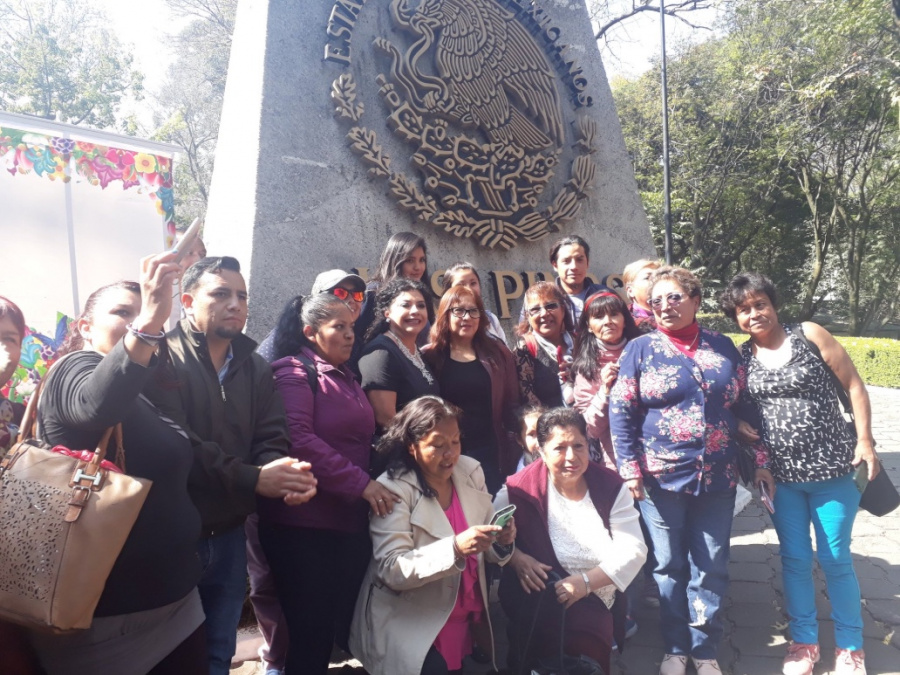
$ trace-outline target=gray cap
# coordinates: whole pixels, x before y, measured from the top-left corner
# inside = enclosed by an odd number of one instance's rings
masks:
[[[333,269],[319,274],[316,278],[312,287],[311,294],[317,294],[327,292],[332,290],[344,282],[349,280],[353,285],[355,291],[365,291],[366,287],[365,283],[361,277],[355,274],[351,274],[339,269]]]

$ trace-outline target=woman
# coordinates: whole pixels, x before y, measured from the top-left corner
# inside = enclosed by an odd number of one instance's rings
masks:
[[[128,475],[152,480],[152,488],[106,583],[89,630],[60,636],[34,632],[31,637],[47,675],[102,672],[126,675],[205,674],[209,670],[203,625],[205,619],[196,585],[201,572],[195,546],[200,533],[200,517],[188,494],[187,484],[194,451],[186,433],[140,394],[146,383],[163,372],[167,362],[163,328],[171,310],[171,288],[180,271],[172,252],[141,259],[141,283],[117,282],[91,293],[60,352],[71,354],[56,364],[47,376],[40,399],[38,423],[42,441],[75,449],[94,448],[107,427],[122,423]]]
[[[623,300],[613,292],[600,292],[588,298],[580,318],[575,342],[574,359],[570,372],[574,379],[574,407],[585,416],[589,439],[597,446],[603,463],[612,470],[616,470],[615,454],[609,429],[608,405],[610,392],[618,374],[618,361],[627,342],[641,334],[632,316]]]
[[[287,506],[282,500],[259,499],[259,539],[271,569],[289,635],[285,674],[326,674],[333,643],[347,650],[353,608],[371,550],[367,530],[368,508],[378,515],[390,513],[395,497],[387,488],[369,478],[370,442],[375,429],[374,413],[348,365],[354,340],[352,311],[342,299],[328,293],[291,299],[281,316],[275,336],[275,360],[272,364],[276,387],[283,398],[291,439],[290,455],[316,466],[317,496],[300,507]],[[315,370],[317,382],[311,383],[309,366]]]
[[[715,657],[723,631],[719,611],[728,586],[728,555],[737,481],[737,420],[732,410],[744,386],[740,357],[730,338],[702,328],[695,321],[703,290],[697,277],[685,269],[667,266],[656,269],[651,280],[651,302],[658,330],[628,342],[620,359],[619,377],[613,388],[609,408],[611,433],[620,473],[639,505],[652,540],[656,563],[655,575],[660,591],[660,627],[666,652],[659,675],[684,675],[689,655],[699,675],[712,675],[721,672]]]
[[[377,309],[377,295],[381,287],[396,279],[401,278],[422,282],[426,290],[424,296],[426,300],[427,322],[418,344],[422,347],[426,344],[431,321],[435,318],[432,303],[433,296],[430,290],[430,277],[427,267],[427,245],[423,238],[411,232],[400,232],[391,236],[382,253],[378,267],[366,287],[366,295],[355,330],[358,339],[362,342],[371,325],[379,316]]]
[[[424,361],[418,347],[419,337],[427,325],[427,291],[421,282],[400,278],[386,284],[377,294],[377,321],[370,326],[360,365],[362,385],[374,410],[376,423],[381,430],[385,429],[403,406],[420,396],[439,393],[439,387],[433,374]]]
[[[526,318],[517,329],[520,338],[514,353],[516,361],[522,400],[531,405],[541,405],[547,408],[559,407],[571,402],[571,389],[564,395],[574,346],[572,333],[574,328],[567,313],[568,299],[556,284],[549,282],[537,282],[526,291],[523,305]]]
[[[565,653],[574,656],[588,656],[610,673],[610,655],[613,644],[613,604],[618,612],[624,609],[624,602],[616,603],[617,591],[623,591],[641,568],[647,553],[630,493],[617,474],[590,461],[584,418],[574,409],[558,408],[542,413],[537,428],[541,459],[511,477],[493,504],[498,510],[508,503],[516,505],[517,522],[521,524],[514,552],[501,580],[500,601],[511,623],[511,656],[521,655],[525,663],[509,663],[511,669],[530,666],[535,659],[555,656],[559,651],[560,606],[565,607]],[[550,583],[551,572],[559,577],[552,591],[557,607],[545,599],[540,605],[541,619],[533,621],[540,596]],[[533,623],[536,628],[529,644],[525,645]],[[625,637],[618,631],[618,643]],[[619,620],[617,629],[625,625]]]
[[[836,644],[834,674],[865,673],[860,592],[852,562],[850,544],[853,525],[861,496],[852,476],[855,465],[874,479],[880,467],[874,448],[870,405],[866,388],[846,351],[823,327],[811,322],[791,326],[778,322],[776,288],[766,276],[752,272],[735,276],[719,299],[723,312],[751,337],[741,348],[749,395],[761,414],[759,434],[770,453],[769,468],[758,469],[755,480],[765,484],[774,499],[773,523],[779,539],[783,569],[785,598],[792,640],[782,669],[786,675],[810,675],[819,657],[817,614],[812,572],[813,551],[809,524],[815,528],[819,563],[825,575],[827,594],[831,602]],[[855,419],[855,432],[844,419],[838,401],[835,377],[849,395]],[[817,346],[820,357],[808,345]]]
[[[487,334],[488,321],[480,295],[465,286],[454,286],[442,296],[436,321],[431,330],[431,343],[422,351],[423,357],[435,373],[441,396],[461,409],[464,414],[461,421],[463,454],[479,461],[484,472],[488,491],[495,495],[507,475],[514,473],[518,459],[514,446],[515,414],[519,395],[514,358],[504,344]]]
[[[442,279],[442,290],[446,293],[451,287],[459,285],[468,287],[480,297],[482,296],[481,280],[477,270],[471,263],[461,262],[453,265],[444,272]],[[485,309],[485,314],[488,320],[488,334],[497,338],[506,345],[506,336],[498,318],[494,313]]]
[[[409,404],[393,421],[377,448],[386,459],[388,470],[377,480],[401,498],[390,514],[369,521],[374,552],[356,606],[351,635],[351,651],[371,675],[439,675],[461,671],[461,663],[476,641],[489,654],[493,654],[493,636],[488,609],[488,590],[484,568],[485,560],[506,564],[516,535],[513,520],[504,528],[488,525],[494,512],[478,461],[460,455],[459,409],[437,397],[426,396]]]

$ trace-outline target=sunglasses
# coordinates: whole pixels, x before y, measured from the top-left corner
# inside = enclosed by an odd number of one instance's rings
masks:
[[[336,287],[331,291],[335,296],[344,301],[348,300],[350,298],[357,302],[362,303],[365,297],[365,291],[349,291],[341,287]]]
[[[529,315],[533,317],[538,316],[543,312],[551,313],[557,310],[560,306],[560,304],[556,302],[551,302],[541,306],[536,306],[532,307],[527,310]]]
[[[668,306],[673,307],[677,307],[687,297],[682,293],[674,292],[666,295],[657,297],[650,300],[650,304],[653,309],[661,309],[664,298],[667,302]]]
[[[450,309],[450,313],[455,317],[460,318],[470,317],[474,319],[479,319],[481,312],[478,308],[470,308],[454,307]]]

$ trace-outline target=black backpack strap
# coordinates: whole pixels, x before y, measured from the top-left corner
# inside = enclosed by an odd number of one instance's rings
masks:
[[[802,324],[799,323],[791,326],[793,332],[820,361],[824,366],[834,385],[838,399],[845,412],[853,419],[853,411],[851,402],[848,394],[840,380],[828,364],[824,359],[818,346],[806,336],[802,328]]]
[[[296,355],[297,360],[301,362],[307,374],[307,380],[312,391],[314,399],[318,390],[318,372],[315,364],[311,359],[301,352]]]

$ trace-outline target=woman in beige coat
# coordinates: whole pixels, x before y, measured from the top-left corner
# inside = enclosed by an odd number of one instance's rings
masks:
[[[370,531],[373,542],[373,557],[360,591],[351,630],[350,649],[371,675],[437,675],[460,671],[462,658],[471,652],[474,641],[489,654],[493,654],[493,637],[488,614],[488,592],[484,569],[485,559],[505,565],[512,552],[516,529],[512,520],[504,528],[488,525],[494,513],[479,462],[460,455],[458,409],[437,397],[425,396],[410,403],[398,414],[379,443],[378,452],[386,454],[389,469],[378,480],[401,498],[391,513],[371,518]]]

